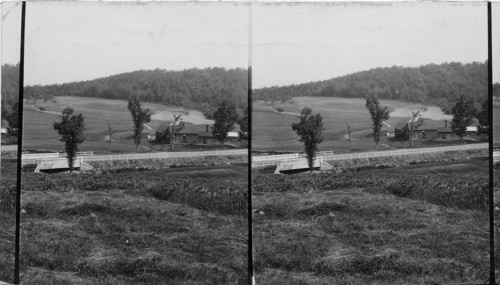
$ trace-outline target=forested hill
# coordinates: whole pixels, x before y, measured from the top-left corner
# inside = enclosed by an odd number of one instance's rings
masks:
[[[153,70],[140,70],[87,81],[41,86],[26,86],[25,91],[25,99],[43,99],[55,96],[77,96],[127,100],[132,96],[138,96],[143,102],[152,102],[198,109],[209,115],[222,101],[226,99],[236,103],[239,108],[245,108],[247,104],[247,69],[241,69],[208,68],[202,69],[194,68],[181,71],[170,71],[157,69]]]
[[[5,64],[1,66],[1,83],[2,101],[8,105],[12,105],[18,101],[19,93],[19,64],[15,65]]]
[[[430,64],[418,67],[400,67],[396,66],[385,68],[376,68],[322,81],[279,87],[271,87],[254,90],[253,99],[284,101],[296,96],[320,96],[343,97],[364,97],[374,94],[381,98],[435,104],[443,108],[446,112],[451,110],[451,104],[462,94],[473,97],[479,104],[487,99],[487,84],[488,80],[487,63],[476,62],[464,64],[457,62],[440,64]]]

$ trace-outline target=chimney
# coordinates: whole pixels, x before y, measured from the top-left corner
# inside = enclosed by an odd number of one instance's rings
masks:
[[[447,128],[447,124],[448,124],[447,120],[445,120],[445,128]]]
[[[208,134],[209,130],[209,125],[207,123],[206,127],[206,131]]]

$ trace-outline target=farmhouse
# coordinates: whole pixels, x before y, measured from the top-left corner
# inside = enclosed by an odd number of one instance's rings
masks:
[[[413,140],[450,140],[461,139],[452,131],[450,122],[447,120],[434,120],[425,118],[421,118],[414,122]],[[410,136],[411,120],[403,120],[397,124],[395,128],[395,138],[405,140],[409,140]],[[477,122],[475,120],[472,125],[467,128],[467,136],[477,138],[478,134]]]
[[[212,131],[212,126],[208,125],[195,125],[187,124],[174,134],[174,144],[214,144],[218,143],[217,139],[213,136]],[[156,130],[156,142],[170,144],[171,142],[171,129],[172,127],[170,123],[165,124]]]

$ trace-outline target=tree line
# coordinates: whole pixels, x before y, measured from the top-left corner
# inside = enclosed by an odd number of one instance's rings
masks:
[[[28,100],[50,100],[57,96],[72,96],[127,100],[133,96],[145,102],[157,103],[201,110],[207,118],[211,118],[219,105],[224,101],[234,103],[240,114],[247,108],[247,89],[248,73],[246,69],[239,68],[229,69],[214,67],[201,69],[195,68],[178,71],[172,71],[160,69],[150,70],[140,70],[91,80],[60,84],[25,86],[24,97]],[[15,65],[3,64],[2,69],[2,97],[7,105],[12,105],[17,101],[18,91],[19,64]]]
[[[276,86],[258,89],[253,92],[255,100],[276,101],[286,101],[297,96],[321,96],[328,97],[365,98],[371,96],[376,96],[381,99],[387,99],[414,102],[439,106],[445,113],[450,114],[454,103],[463,95],[472,98],[478,107],[487,98],[488,90],[488,78],[487,63],[475,62],[469,63],[451,62],[440,64],[430,64],[417,67],[406,67],[396,66],[372,69],[326,80],[286,86]],[[498,93],[500,84],[496,82],[495,87]]]

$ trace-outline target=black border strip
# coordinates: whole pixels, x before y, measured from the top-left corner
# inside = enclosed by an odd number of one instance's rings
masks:
[[[494,173],[493,168],[493,106],[492,98],[493,96],[492,59],[492,30],[491,7],[491,2],[487,2],[488,26],[488,96],[489,110],[488,117],[490,123],[489,132],[489,195],[489,211],[490,217],[489,221],[490,241],[490,261],[489,284],[492,285],[496,284],[495,277],[495,238],[494,203],[494,192],[493,185],[494,181],[493,177]]]
[[[23,115],[24,84],[24,53],[25,31],[26,5],[26,1],[22,1],[21,28],[20,55],[19,81],[18,126],[18,134],[17,157],[17,168],[16,191],[16,219],[15,242],[15,256],[14,279],[14,284],[20,284],[19,276],[20,268],[20,230],[21,184],[21,176],[22,170],[21,166],[22,150]]]
[[[247,213],[248,221],[248,270],[247,274],[248,278],[248,284],[252,284],[253,278],[253,243],[252,218],[253,214],[252,207],[252,193],[251,189],[252,185],[251,174],[252,169],[251,166],[252,134],[252,48],[253,44],[252,39],[253,19],[252,9],[253,11],[252,1],[249,4],[249,32],[248,69],[248,101],[247,105],[248,111],[248,183],[248,215]]]

